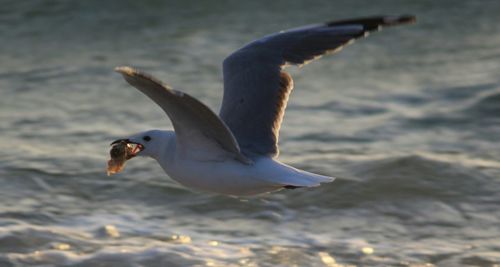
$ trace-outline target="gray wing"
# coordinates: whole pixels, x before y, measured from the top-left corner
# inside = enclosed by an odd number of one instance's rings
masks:
[[[117,67],[115,70],[123,75],[126,81],[130,84],[135,87],[151,99],[163,109],[172,121],[176,134],[177,149],[180,149],[183,155],[193,158],[208,160],[213,160],[228,157],[232,157],[249,164],[249,160],[241,154],[238,144],[231,132],[224,123],[217,115],[201,102],[187,94],[170,88],[148,74],[143,73],[129,67]]]
[[[383,26],[389,26],[412,23],[416,20],[414,16],[378,16],[372,17],[330,22],[325,24],[308,26],[274,34],[255,41],[238,50],[225,59],[223,64],[224,86],[224,96],[220,112],[220,116],[235,136],[243,153],[249,156],[262,155],[277,156],[279,152],[277,143],[280,128],[289,95],[293,87],[293,81],[290,75],[281,70],[285,65],[290,64],[300,65],[317,58],[324,54],[337,52],[344,46],[356,39],[365,36],[372,31],[378,30]]]

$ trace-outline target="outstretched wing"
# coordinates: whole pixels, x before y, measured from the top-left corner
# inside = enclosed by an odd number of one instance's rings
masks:
[[[176,139],[178,152],[187,157],[203,160],[213,160],[228,157],[233,157],[245,163],[250,162],[241,153],[237,142],[231,132],[220,118],[201,102],[187,94],[170,88],[148,74],[143,73],[129,67],[117,67],[115,70],[123,75],[126,81],[133,86],[146,95],[163,109],[171,120],[176,133]]]
[[[365,36],[372,31],[378,30],[383,26],[389,26],[412,23],[416,20],[414,16],[378,16],[364,18],[336,21],[320,25],[312,25],[270,35],[255,41],[238,50],[225,59],[223,64],[224,86],[224,96],[220,112],[220,116],[235,136],[243,153],[249,156],[262,155],[277,156],[279,152],[277,143],[280,127],[289,95],[293,87],[293,81],[290,75],[281,70],[287,64],[304,64],[327,53],[335,53],[355,39]]]

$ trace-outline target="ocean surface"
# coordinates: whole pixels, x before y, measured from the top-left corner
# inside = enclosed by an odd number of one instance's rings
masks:
[[[500,0],[347,1],[0,1],[0,266],[131,266],[500,266]],[[151,73],[175,88],[193,95],[217,111],[222,97],[221,61],[235,49],[266,34],[306,24],[377,14],[416,14],[418,24],[386,29],[351,45],[338,54],[325,57],[302,68],[287,68],[296,82],[281,131],[281,161],[304,170],[339,177],[334,182],[314,189],[290,190],[248,198],[237,198],[190,191],[168,178],[153,159],[132,159],[121,174],[107,178],[105,170],[110,141],[147,129],[172,129],[171,124],[161,109],[112,71],[115,66],[130,65]]]

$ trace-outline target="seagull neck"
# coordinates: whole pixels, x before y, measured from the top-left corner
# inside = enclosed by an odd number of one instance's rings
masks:
[[[175,140],[175,132],[173,131],[164,131],[163,130],[160,144],[156,147],[153,157],[154,158],[162,163],[165,161],[167,161],[163,163],[168,163],[175,154],[176,143]]]

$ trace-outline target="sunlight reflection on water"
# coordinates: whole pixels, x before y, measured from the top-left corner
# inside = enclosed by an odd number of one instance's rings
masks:
[[[499,1],[384,1],[374,5],[369,0],[341,1],[286,1],[286,13],[280,1],[255,1],[190,2],[186,1],[122,2],[118,5],[107,1],[9,1],[9,12],[2,12],[2,49],[0,55],[0,128],[3,140],[0,149],[0,266],[154,266],[494,266],[500,264],[499,241],[500,141],[500,101],[500,34],[498,24]],[[414,26],[386,29],[354,44],[335,56],[328,56],[302,68],[289,68],[295,83],[280,135],[281,160],[298,168],[339,177],[334,183],[309,190],[289,190],[253,198],[239,199],[188,191],[168,178],[154,160],[132,160],[126,172],[109,179],[104,172],[109,142],[126,134],[150,128],[172,128],[161,109],[129,86],[112,71],[115,66],[129,64],[149,72],[176,88],[189,93],[217,111],[222,97],[222,60],[231,52],[254,38],[290,27],[330,20],[384,13],[417,13],[419,22]]]

